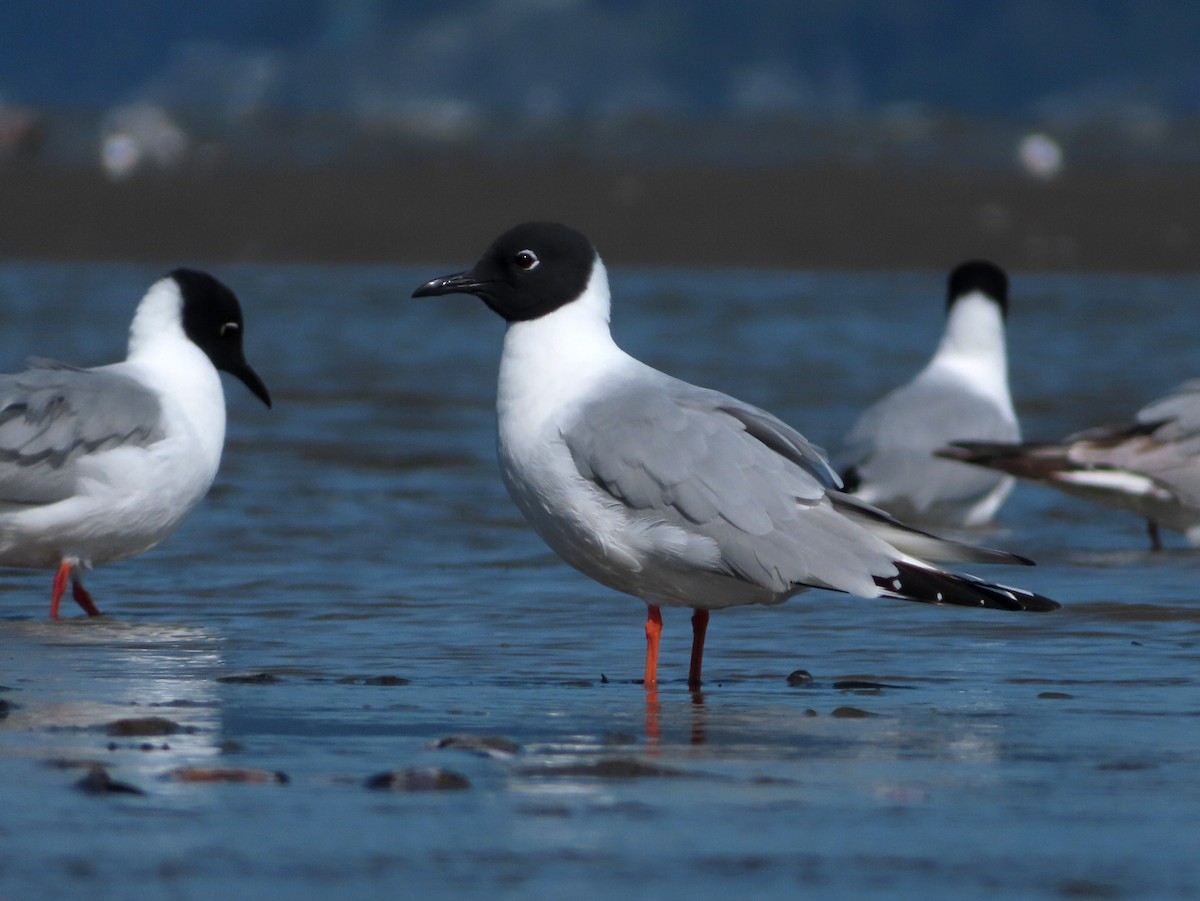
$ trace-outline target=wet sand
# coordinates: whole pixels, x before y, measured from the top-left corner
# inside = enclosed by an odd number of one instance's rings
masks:
[[[555,218],[588,231],[611,263],[622,265],[861,269],[943,269],[968,256],[987,256],[1012,269],[1190,272],[1200,267],[1200,168],[1131,166],[1077,168],[1046,184],[1017,173],[888,166],[823,165],[752,168],[599,164],[567,158],[517,161],[462,156],[405,158],[386,165],[215,171],[148,175],[113,184],[98,171],[33,164],[0,169],[0,259],[129,260],[176,262],[462,262],[471,258],[501,229],[526,218]]]

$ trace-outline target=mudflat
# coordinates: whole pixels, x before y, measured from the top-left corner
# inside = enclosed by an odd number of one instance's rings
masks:
[[[1069,168],[1052,181],[1039,181],[1020,172],[908,165],[804,164],[740,167],[705,164],[601,163],[570,157],[527,159],[456,153],[323,167],[220,167],[108,180],[99,170],[36,162],[0,167],[0,259],[304,262],[467,262],[498,232],[517,221],[536,218],[565,221],[590,234],[611,264],[834,269],[942,269],[970,256],[984,256],[1017,270],[1184,272],[1200,270],[1200,166],[1111,164]]]

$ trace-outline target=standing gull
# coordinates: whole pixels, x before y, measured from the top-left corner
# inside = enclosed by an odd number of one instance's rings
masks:
[[[225,402],[218,370],[232,374],[269,407],[269,390],[243,357],[243,314],[234,292],[207,273],[179,268],[154,283],[139,304],[131,325],[127,358],[123,362],[86,369],[47,360],[34,360],[25,372],[0,376],[0,565],[55,569],[50,614],[56,620],[68,580],[75,600],[89,616],[100,614],[82,582],[81,569],[136,555],[158,544],[175,530],[206,493],[217,472],[225,434]]]
[[[988,261],[969,261],[955,268],[949,276],[945,330],[933,358],[910,382],[891,391],[866,410],[844,439],[843,446],[832,458],[845,483],[846,491],[905,520],[948,527],[974,527],[988,523],[1011,491],[1015,481],[1010,476],[969,467],[933,456],[935,451],[956,440],[1020,441],[1020,434],[1008,387],[1005,334],[1008,282],[1004,271]]]
[[[1152,548],[1161,549],[1160,527],[1182,532],[1191,545],[1200,546],[1200,380],[1192,380],[1177,387],[1171,394],[1145,406],[1135,414],[1132,422],[1092,428],[1051,443],[1020,443],[964,441],[939,451],[939,455],[1017,476],[1107,506],[1133,511],[1146,519]]]
[[[504,482],[518,507],[541,537],[565,561],[605,585],[640,598],[647,604],[645,686],[656,684],[662,606],[692,607],[693,643],[688,685],[699,687],[708,611],[734,605],[778,603],[809,587],[940,604],[1036,611],[1053,610],[1057,603],[1035,594],[936,569],[925,558],[1027,564],[1015,555],[950,542],[905,526],[887,514],[839,491],[840,482],[820,452],[800,434],[766,412],[725,395],[671,378],[618,349],[609,330],[610,296],[605,266],[586,236],[560,224],[526,222],[501,235],[469,271],[432,280],[413,292],[418,297],[463,293],[475,294],[508,323],[498,377],[498,451]]]

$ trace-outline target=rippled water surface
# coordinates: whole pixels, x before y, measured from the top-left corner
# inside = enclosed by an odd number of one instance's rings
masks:
[[[51,573],[0,570],[0,898],[594,897],[1047,898],[1193,898],[1200,894],[1200,556],[1180,543],[1152,555],[1138,520],[1022,485],[981,540],[1027,554],[1041,565],[981,572],[1058,598],[1065,610],[1047,617],[948,609],[811,591],[780,607],[725,610],[712,617],[702,694],[686,690],[687,612],[667,610],[658,693],[641,688],[643,605],[592,583],[557,561],[523,524],[501,487],[494,458],[493,392],[503,325],[473,299],[408,300],[415,285],[456,263],[418,268],[227,267],[218,271],[244,298],[249,356],[278,401],[269,413],[230,381],[230,436],[217,486],[176,536],[145,556],[94,571],[87,582],[106,617],[47,620]],[[943,274],[630,271],[613,266],[615,334],[627,349],[663,369],[772,409],[818,443],[832,445],[864,405],[920,367],[940,333]],[[1028,437],[1050,437],[1126,414],[1200,370],[1195,329],[1200,279],[1016,274],[1009,331],[1015,399]],[[88,365],[119,357],[132,309],[157,267],[0,265],[0,364],[11,371],[30,353]],[[154,717],[166,734],[110,734],[122,720]],[[97,764],[116,786],[140,790],[87,792],[77,786]],[[369,790],[367,780],[396,770],[394,782],[428,791]],[[794,670],[810,671],[811,683],[789,684]]]

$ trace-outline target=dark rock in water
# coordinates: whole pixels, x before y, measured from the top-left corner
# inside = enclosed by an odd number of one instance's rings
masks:
[[[461,749],[490,756],[496,753],[511,755],[518,753],[521,749],[519,745],[507,739],[496,736],[481,736],[466,734],[459,734],[446,737],[432,742],[428,747],[435,749]]]
[[[0,719],[7,717],[13,706],[8,702],[0,698]]]
[[[1037,697],[1040,699],[1073,699],[1074,696],[1068,693],[1053,691],[1040,692]]]
[[[574,777],[614,779],[668,777],[676,777],[690,775],[685,772],[644,762],[635,758],[622,758],[618,757],[575,763],[537,767],[527,767],[522,770],[522,775],[529,776]]]
[[[239,742],[229,738],[220,744],[219,749],[222,754],[236,754],[244,751],[244,746]]]
[[[885,689],[906,690],[911,690],[911,686],[894,685],[866,680],[840,680],[835,682],[833,686],[836,690],[867,691],[877,692]]]
[[[374,775],[366,780],[365,787],[375,790],[387,790],[399,792],[420,792],[467,789],[471,784],[466,777],[454,772],[438,768],[410,768],[408,769],[390,771]]]
[[[876,714],[854,707],[843,706],[835,709],[831,715],[836,718],[866,718],[876,716]]]
[[[264,673],[241,674],[237,674],[219,677],[215,680],[219,683],[230,684],[274,684],[280,681],[278,677],[272,674],[263,672]]]
[[[76,787],[85,792],[93,794],[120,793],[139,795],[146,795],[144,791],[132,785],[114,780],[110,777],[105,769],[100,766],[94,766],[89,770],[88,774],[76,783]]]
[[[287,784],[291,779],[283,772],[252,769],[228,768],[185,767],[168,772],[163,777],[175,781],[197,783],[243,783],[264,784],[268,783]]]
[[[392,675],[382,675],[369,677],[361,676],[350,676],[341,678],[337,680],[337,684],[355,684],[373,686],[401,686],[410,684],[410,680],[405,678]]]
[[[105,728],[108,735],[118,737],[140,737],[170,735],[185,731],[194,731],[183,727],[175,721],[160,717],[143,717],[116,720],[108,724]]]
[[[788,685],[796,686],[807,685],[814,681],[814,677],[806,670],[796,670],[789,674],[786,680]]]

